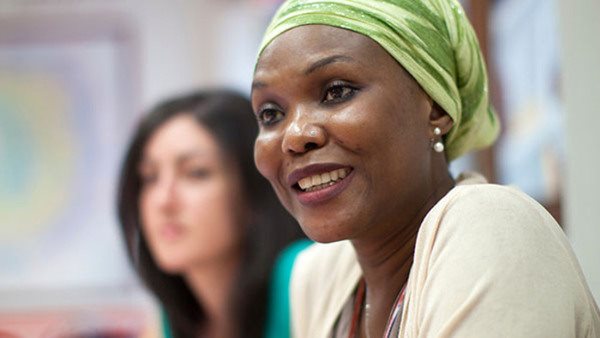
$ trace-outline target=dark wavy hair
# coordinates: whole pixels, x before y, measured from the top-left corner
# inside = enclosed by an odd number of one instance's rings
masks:
[[[271,269],[278,254],[289,242],[305,236],[296,222],[283,208],[268,183],[255,168],[253,158],[253,145],[258,130],[249,100],[238,93],[226,90],[208,90],[177,97],[158,104],[141,121],[127,151],[121,171],[118,194],[118,217],[130,260],[140,278],[161,303],[171,326],[173,337],[197,337],[199,328],[207,320],[203,308],[181,276],[166,273],[157,266],[141,231],[139,202],[141,183],[138,167],[147,141],[165,122],[178,115],[189,114],[202,126],[210,131],[224,154],[233,160],[241,177],[243,199],[253,214],[246,224],[239,225],[242,236],[242,261],[230,299],[231,314],[235,321],[231,323],[240,337],[257,338],[264,334]]]

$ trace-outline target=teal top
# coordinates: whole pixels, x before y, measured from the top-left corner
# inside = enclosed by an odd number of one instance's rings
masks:
[[[163,338],[173,338],[173,334],[172,336],[170,325],[167,318],[166,313],[163,312],[165,311],[161,311],[161,320],[162,334]]]
[[[276,260],[272,271],[268,302],[267,315],[265,326],[265,333],[264,338],[286,338],[291,337],[290,329],[289,285],[293,264],[298,254],[312,243],[310,240],[304,239],[293,242],[289,245],[281,252]],[[161,318],[162,322],[162,330],[164,338],[173,338],[166,315],[163,311]]]
[[[298,254],[312,243],[310,240],[304,239],[292,243],[283,250],[276,261],[273,268],[269,299],[265,329],[265,334],[264,338],[284,338],[291,337],[290,330],[289,284],[293,265]]]

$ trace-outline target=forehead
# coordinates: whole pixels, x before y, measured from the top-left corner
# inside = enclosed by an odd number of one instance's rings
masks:
[[[376,42],[367,36],[345,29],[324,25],[306,25],[291,29],[278,36],[265,48],[258,61],[252,85],[252,100],[254,105],[267,97],[279,98],[288,94],[297,94],[306,86],[310,87],[317,81],[324,80],[319,77],[347,77],[363,82],[374,83],[395,95],[413,95],[420,94],[423,90],[413,77],[382,47]],[[343,62],[335,62],[339,67],[329,63],[332,59]],[[324,69],[321,65],[328,65]]]
[[[150,136],[144,148],[144,157],[157,158],[165,158],[176,157],[186,153],[194,154],[199,153],[203,153],[208,154],[217,152],[218,147],[214,138],[206,128],[196,121],[194,117],[189,114],[181,114],[168,120],[163,124]]]
[[[276,37],[263,51],[258,61],[255,74],[259,76],[266,71],[284,66],[297,66],[310,64],[331,55],[348,55],[357,62],[362,63],[366,66],[372,64],[371,60],[386,59],[392,59],[384,49],[371,39],[361,34],[344,29],[325,25],[306,25],[293,28]],[[293,58],[294,62],[290,62]]]

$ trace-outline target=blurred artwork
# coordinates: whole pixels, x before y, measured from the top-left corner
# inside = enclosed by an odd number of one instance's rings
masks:
[[[131,61],[131,44],[118,26],[109,20],[103,25],[82,26],[80,21],[73,25],[66,20],[54,20],[44,17],[33,25],[26,19],[0,20],[0,331],[17,327],[16,319],[33,327],[43,322],[39,318],[61,318],[57,313],[69,313],[60,320],[65,328],[72,324],[64,318],[97,323],[108,322],[103,318],[116,311],[136,312],[129,302],[132,291],[137,286],[129,267],[118,229],[114,204],[118,170],[125,142],[134,119],[135,95],[132,87],[135,67]],[[130,314],[130,318],[141,318],[140,314]],[[114,308],[109,312],[102,310],[106,306]],[[41,308],[45,313],[36,317]]]
[[[498,143],[496,156],[498,181],[503,184],[511,184],[517,186],[542,203],[547,205],[552,204],[559,200],[560,184],[560,173],[563,167],[564,155],[563,114],[560,102],[559,83],[559,56],[556,0],[497,0],[494,5],[490,25],[493,58],[502,90],[502,134]]]
[[[108,40],[77,43],[37,44],[11,44],[0,49],[0,212],[0,290],[12,289],[72,287],[118,283],[126,270],[118,237],[112,204],[122,139],[131,114],[120,110],[118,78],[114,47]]]

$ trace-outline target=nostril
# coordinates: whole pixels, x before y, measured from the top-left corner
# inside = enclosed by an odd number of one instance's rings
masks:
[[[312,150],[317,148],[317,144],[313,142],[309,142],[305,143],[304,147],[306,151]]]

